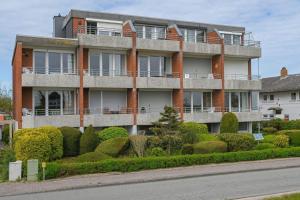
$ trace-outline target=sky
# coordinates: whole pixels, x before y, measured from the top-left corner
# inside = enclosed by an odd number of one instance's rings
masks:
[[[300,73],[299,55],[300,53],[300,0],[191,0],[152,0],[148,1],[142,0],[53,0],[46,1],[36,0],[28,0],[24,1],[16,0],[0,0],[1,4],[0,11],[1,15],[0,22],[0,87],[11,88],[11,61],[15,42],[16,34],[43,36],[52,36],[52,22],[53,16],[60,14],[67,15],[70,9],[75,9],[126,14],[182,20],[193,21],[207,23],[241,26],[246,27],[246,32],[252,32],[255,40],[261,41],[262,53],[262,57],[257,61],[253,61],[253,74],[258,74],[258,62],[259,64],[259,72],[262,77],[277,76],[282,66],[288,67],[289,74],[296,73]]]

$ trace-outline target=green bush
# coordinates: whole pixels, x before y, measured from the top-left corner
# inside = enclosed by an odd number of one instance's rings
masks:
[[[13,145],[15,145],[22,136],[32,134],[40,134],[40,131],[36,130],[38,129],[32,128],[22,128],[24,129],[19,129],[14,133],[13,140]]]
[[[283,121],[282,130],[300,130],[300,120],[291,120],[289,121]]]
[[[199,138],[198,134],[197,134],[193,132],[188,132],[180,134],[180,136],[182,140],[183,144],[194,144],[198,142],[199,142]]]
[[[170,154],[174,154],[178,153],[181,149],[183,144],[181,137],[174,135],[166,135],[161,138],[162,139],[162,143],[161,144],[163,149]]]
[[[289,146],[289,137],[285,135],[276,135],[273,142],[274,145],[281,148],[285,148]]]
[[[112,156],[109,156],[103,153],[99,152],[91,152],[83,154],[71,159],[68,161],[66,162],[94,162],[103,160],[108,159],[112,158],[110,157]]]
[[[261,160],[279,158],[296,157],[300,157],[300,147],[293,147],[291,148],[281,148],[260,150],[237,152],[217,153],[207,154],[182,155],[163,157],[151,157],[137,158],[115,159],[110,159],[97,162],[71,163],[61,163],[53,162],[47,164],[46,173],[46,178],[56,178],[61,176],[65,176],[96,173],[115,172],[113,171],[122,172],[128,172],[152,169],[165,168],[187,166],[196,165],[200,165],[212,163],[220,163],[233,162],[244,161]]]
[[[193,145],[193,151],[195,154],[208,153],[225,152],[227,151],[227,144],[225,142],[221,141],[207,141],[203,142],[200,142],[196,144]]]
[[[207,141],[219,141],[220,140],[216,135],[210,134],[202,134],[200,135],[199,136],[199,140],[200,142]]]
[[[259,144],[255,146],[255,150],[259,150],[270,149],[276,148],[277,147],[273,144],[269,143],[259,143]]]
[[[263,140],[261,141],[264,143],[269,143],[274,144],[274,140],[276,135],[265,135]]]
[[[273,127],[266,127],[262,129],[262,132],[265,134],[273,134],[278,131],[277,130],[277,129]]]
[[[202,134],[208,134],[208,129],[206,124],[201,124],[194,122],[185,122],[180,124],[179,128],[183,142],[184,143],[189,144],[193,144],[198,142],[199,140],[199,135]]]
[[[152,148],[151,151],[150,156],[157,157],[166,156],[167,155],[165,151],[161,148],[159,147],[154,147],[156,148]]]
[[[191,144],[184,144],[182,147],[182,153],[183,155],[192,154],[194,153],[193,145]]]
[[[267,121],[263,121],[262,123],[262,127],[272,127],[277,129],[278,130],[282,130],[284,127],[285,122],[283,120],[279,119],[274,119]]]
[[[98,145],[95,151],[97,152],[101,152],[110,156],[115,157],[119,156],[121,154],[129,147],[129,141],[128,137],[121,137],[117,138],[114,138],[104,141]]]
[[[79,150],[81,133],[78,129],[71,127],[61,127],[60,130],[63,136],[63,155],[64,157],[71,156],[75,156],[79,154]]]
[[[255,145],[255,141],[252,135],[253,134],[243,133],[224,133],[219,136],[221,140],[227,143],[228,147],[228,151],[244,151],[251,150]]]
[[[142,135],[133,135],[129,137],[130,145],[133,149],[133,150],[138,157],[143,157],[144,155],[147,142],[147,137]]]
[[[300,130],[283,130],[276,133],[279,134],[283,134],[288,136],[290,140],[289,141],[290,145],[295,146],[300,146]]]
[[[148,137],[147,142],[147,148],[150,149],[157,147],[161,147],[162,143],[161,138],[157,136],[148,136],[147,139]]]
[[[58,128],[51,126],[45,126],[43,127],[37,128],[37,130],[46,134],[49,138],[51,143],[51,147],[50,160],[55,160],[61,158],[63,155],[63,136],[61,132]]]
[[[9,162],[13,162],[17,159],[15,159],[15,155],[14,151],[11,148],[7,147],[2,148],[4,149],[0,149],[0,182],[1,180],[3,181],[8,180],[9,168]]]
[[[121,127],[108,127],[110,128],[106,128],[98,132],[97,134],[100,140],[100,141],[104,141],[110,139],[118,137],[128,137],[128,133],[126,129]]]
[[[4,144],[9,144],[9,127],[10,126],[6,125],[3,127],[2,134],[2,140]]]
[[[21,136],[19,135],[17,140],[15,141],[14,148],[16,155],[17,160],[20,160],[25,161],[29,159],[37,159],[41,161],[48,161],[50,160],[51,152],[51,142],[47,134],[43,132],[41,132],[35,129],[32,129],[29,134],[25,134]]]
[[[85,129],[84,134],[81,136],[80,141],[80,154],[83,154],[94,151],[97,146],[99,143],[99,139],[95,133],[94,128],[90,125],[89,127]]]
[[[224,114],[221,120],[220,127],[220,133],[237,133],[239,125],[238,120],[235,114],[230,112]]]

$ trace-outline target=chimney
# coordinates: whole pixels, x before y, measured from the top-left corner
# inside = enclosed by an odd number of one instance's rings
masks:
[[[287,77],[288,75],[288,69],[287,71],[286,67],[282,67],[281,71],[280,72],[280,78],[282,79]]]

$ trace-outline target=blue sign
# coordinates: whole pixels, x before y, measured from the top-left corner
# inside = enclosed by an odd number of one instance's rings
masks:
[[[253,134],[254,139],[257,141],[263,140],[264,138],[262,133],[255,133],[257,134]]]

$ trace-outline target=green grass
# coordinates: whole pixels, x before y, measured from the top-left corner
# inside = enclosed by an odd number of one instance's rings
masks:
[[[300,193],[295,193],[297,194],[286,195],[279,197],[275,197],[263,199],[266,200],[300,200]]]

